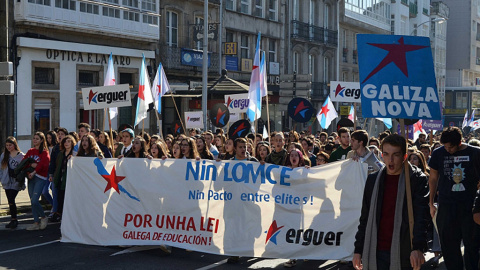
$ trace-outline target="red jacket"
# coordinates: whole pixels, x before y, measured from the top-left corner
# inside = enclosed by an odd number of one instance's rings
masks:
[[[50,163],[50,158],[48,148],[44,150],[43,150],[41,154],[38,149],[34,148],[32,148],[28,150],[23,159],[30,158],[34,158],[37,162],[37,166],[35,170],[37,176],[42,179],[47,180],[49,163]]]

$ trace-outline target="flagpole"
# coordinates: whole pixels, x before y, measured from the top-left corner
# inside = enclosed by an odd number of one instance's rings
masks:
[[[268,138],[270,142],[270,133],[271,135],[270,130],[271,132],[270,127],[270,119],[269,115],[270,117],[269,110],[269,103],[268,98],[269,100],[268,91],[267,89],[266,103],[267,109],[267,122]]]
[[[354,127],[354,131],[355,131],[357,126],[356,115],[356,108],[357,110],[356,105],[356,103],[354,103],[354,113],[353,117]]]
[[[114,141],[113,139],[113,135],[111,123],[110,112],[110,111],[108,108],[107,113],[109,125],[110,138],[113,146],[114,143],[112,142]]]
[[[175,108],[178,116],[180,120],[180,122],[184,131],[184,134],[186,134],[186,131],[185,126],[183,122],[182,117],[181,117],[174,98],[173,95],[173,93],[169,94],[171,95],[174,105]]]

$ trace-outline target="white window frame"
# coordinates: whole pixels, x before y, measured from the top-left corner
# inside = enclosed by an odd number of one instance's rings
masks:
[[[168,46],[173,47],[178,47],[178,21],[179,14],[176,12],[167,9],[166,14],[166,35],[168,39],[169,40],[166,40]],[[176,17],[176,24],[174,27],[172,24],[173,20],[172,19],[174,13]],[[174,36],[173,32],[175,32],[172,30],[176,30],[176,38],[175,36],[176,44],[172,41]]]
[[[254,0],[254,8],[255,6],[254,16],[262,18],[264,18],[265,4],[265,0]],[[260,5],[258,5],[257,1],[259,1]]]
[[[241,0],[240,7],[240,12],[246,14],[250,14],[251,11],[250,6],[250,0]]]
[[[292,14],[293,20],[299,20],[300,15],[300,11],[299,0],[293,0],[293,16]]]
[[[240,40],[240,54],[241,58],[250,59],[250,52],[249,43],[250,39],[248,35],[244,34],[242,34]],[[247,43],[246,41],[246,46],[243,45],[243,42],[245,36]],[[246,51],[246,57],[244,57],[243,52],[245,49]]]
[[[278,1],[276,0],[267,0],[269,1],[268,12],[268,19],[273,21],[277,21],[278,19]]]
[[[277,62],[277,56],[276,49],[277,47],[276,40],[272,39],[270,39],[269,42],[268,52],[269,58],[268,57],[269,62]],[[272,45],[273,43],[273,47],[272,49]],[[273,58],[272,56],[273,54]]]
[[[226,4],[225,5],[227,10],[236,11],[236,0],[226,0]],[[231,3],[232,8],[229,8],[229,3]]]

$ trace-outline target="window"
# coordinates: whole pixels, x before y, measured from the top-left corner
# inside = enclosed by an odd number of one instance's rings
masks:
[[[315,0],[310,0],[309,13],[309,24],[314,25],[315,25],[315,19],[316,15],[315,10]]]
[[[456,104],[456,109],[466,109],[468,106],[468,93],[466,92],[459,92],[461,93],[456,93],[456,100],[455,98]]]
[[[348,73],[346,72],[342,72],[342,81],[346,82],[347,80],[348,82]]]
[[[226,8],[227,10],[236,11],[236,0],[226,0]]]
[[[269,17],[268,18],[273,21],[277,21],[277,0],[267,0],[269,1],[269,5],[268,9],[269,13]]]
[[[325,29],[329,29],[329,19],[330,7],[327,3],[324,7],[324,20],[323,24]],[[327,33],[327,31],[324,32]]]
[[[130,11],[124,11],[123,18],[126,20],[135,21],[139,22],[139,13],[134,12]]]
[[[119,4],[119,0],[102,0],[105,2],[115,4]]]
[[[272,39],[270,39],[269,42],[269,53],[268,51],[269,57],[269,62],[276,62],[276,41]]]
[[[103,7],[102,10],[102,14],[105,16],[116,18],[120,18],[120,10],[118,9],[113,8],[109,7]]]
[[[147,15],[144,14],[143,17],[143,23],[158,25],[158,18],[157,16]]]
[[[80,70],[79,69],[78,78],[78,85],[81,86],[99,86],[99,73],[98,71]]]
[[[248,59],[249,57],[249,36],[247,35],[243,35],[242,33],[241,37],[240,52],[241,59],[242,58]]]
[[[55,70],[54,68],[36,67],[35,68],[34,67],[35,71],[34,83],[37,84],[54,84],[55,80]]]
[[[55,0],[55,7],[61,8],[65,9],[76,10],[76,1],[74,0]]]
[[[204,24],[204,19],[200,17],[195,17],[195,25],[199,26],[203,26]],[[195,43],[196,49],[199,50],[203,50],[203,40],[201,41],[199,41]]]
[[[226,31],[226,42],[234,42],[234,33],[229,31]]]
[[[401,32],[397,34],[403,35],[407,35],[408,34],[407,31],[407,27],[406,22],[407,24],[407,17],[405,16],[401,16],[400,31]]]
[[[328,83],[329,81],[330,83],[330,76],[329,72],[330,66],[329,59],[328,57],[324,57],[324,64],[323,77],[323,81]]]
[[[250,14],[250,0],[241,0],[241,13],[248,14]]]
[[[260,17],[262,18],[264,17],[263,13],[264,7],[264,0],[255,0],[255,9],[254,16]]]
[[[156,6],[156,1],[154,0],[142,0],[142,10],[146,10],[150,11],[155,12],[157,11]]]
[[[298,71],[299,64],[299,56],[298,52],[294,52],[293,55],[293,72],[297,72],[298,74],[299,70]]]
[[[40,89],[59,90],[59,80],[60,76],[59,69],[59,63],[46,62],[42,62],[32,61],[32,89]]]
[[[309,68],[308,73],[312,75],[312,81],[316,81],[315,78],[316,77],[315,74],[315,56],[311,54],[310,53],[308,57],[309,59]]]
[[[138,8],[138,0],[122,0],[122,2],[123,6],[127,6],[135,8]]]
[[[445,92],[445,102],[444,107],[449,109],[453,108],[453,92]]]
[[[50,6],[50,0],[28,0],[28,2],[42,5]]]
[[[44,98],[35,98],[34,103],[34,130],[39,131],[41,131],[45,133],[51,130],[51,117],[52,103],[52,99]]]
[[[299,10],[299,0],[293,0],[293,20],[299,20],[299,13],[300,15]]]
[[[99,6],[97,5],[90,4],[88,3],[80,2],[80,11],[83,12],[93,14],[99,14]]]
[[[166,41],[168,45],[169,46],[173,47],[177,47],[178,45],[178,14],[174,12],[170,11],[167,11],[166,16]]]

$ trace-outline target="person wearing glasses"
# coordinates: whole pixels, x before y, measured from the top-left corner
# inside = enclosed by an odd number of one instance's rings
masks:
[[[326,152],[322,151],[320,151],[317,156],[316,161],[317,166],[327,164],[330,157]]]

